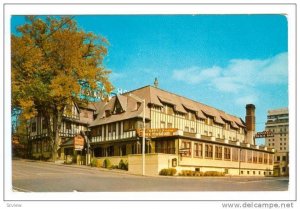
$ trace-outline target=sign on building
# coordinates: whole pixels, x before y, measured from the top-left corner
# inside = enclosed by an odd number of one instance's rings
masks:
[[[174,134],[178,129],[174,128],[159,128],[151,129],[147,128],[149,129],[145,129],[145,137],[148,138],[153,138],[169,136],[173,136]],[[136,132],[139,137],[142,137],[143,135],[143,129],[137,129]]]
[[[266,131],[258,132],[256,133],[255,138],[263,138],[270,137],[274,137],[274,136],[273,132],[269,130],[270,131]]]
[[[74,149],[77,150],[82,150],[84,147],[84,138],[80,135],[76,135],[74,138]]]

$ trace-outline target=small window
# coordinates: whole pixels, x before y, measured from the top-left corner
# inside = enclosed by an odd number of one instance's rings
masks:
[[[31,126],[32,130],[32,132],[36,132],[36,122],[32,122]]]
[[[69,130],[71,129],[71,123],[70,122],[66,122],[66,129]]]

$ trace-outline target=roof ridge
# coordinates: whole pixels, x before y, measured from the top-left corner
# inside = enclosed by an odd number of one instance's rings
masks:
[[[157,87],[152,87],[154,86],[149,85],[150,89],[157,89],[161,91],[169,93],[182,98],[185,99],[190,100],[190,101],[198,103],[205,106],[209,108],[212,108],[216,110],[229,115],[237,118],[241,118],[241,117],[230,114],[224,111],[214,107],[208,105],[198,101],[194,100],[178,94],[162,89]]]

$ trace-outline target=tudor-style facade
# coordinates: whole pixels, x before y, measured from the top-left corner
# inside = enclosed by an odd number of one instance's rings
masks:
[[[75,135],[80,134],[80,131],[87,131],[89,124],[94,120],[94,114],[96,110],[94,104],[90,104],[86,106],[79,106],[73,103],[72,105],[69,105],[65,108],[63,116],[60,130],[59,134],[61,139],[60,146],[70,140],[74,140],[73,139]],[[51,142],[48,136],[48,127],[45,118],[41,114],[37,114],[39,115],[30,119],[29,124],[29,141],[31,153],[31,156],[35,158],[51,158]],[[60,149],[58,152],[58,157],[63,159],[64,155],[64,150]]]
[[[249,124],[245,124],[241,118],[236,117],[214,108],[172,93],[150,86],[146,86],[121,95],[114,96],[108,103],[100,102],[98,105],[97,116],[90,126],[92,131],[91,140],[91,145],[94,157],[124,156],[141,154],[142,148],[142,138],[137,129],[141,129],[143,126],[142,118],[145,110],[146,130],[150,132],[161,132],[173,129],[172,133],[163,134],[157,133],[146,137],[145,152],[151,154],[168,154],[176,157],[178,161],[178,169],[213,170],[227,171],[232,174],[253,175],[272,175],[273,165],[273,150],[266,147],[260,147],[253,144],[255,109],[255,105],[247,105],[247,114],[246,119]],[[146,106],[144,110],[140,100],[145,100]]]

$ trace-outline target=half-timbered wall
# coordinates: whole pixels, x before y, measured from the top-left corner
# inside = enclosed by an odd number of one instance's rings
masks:
[[[204,136],[212,136],[216,138],[227,139],[227,140],[238,141],[243,142],[245,138],[244,137],[245,133],[243,128],[236,129],[231,127],[229,123],[224,124],[226,125],[217,124],[210,118],[207,120],[200,119],[195,117],[187,116],[192,113],[185,114],[176,112],[169,114],[173,111],[167,111],[167,108],[163,108],[158,106],[151,105],[151,128],[177,128],[186,132],[194,133],[198,133]]]

